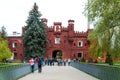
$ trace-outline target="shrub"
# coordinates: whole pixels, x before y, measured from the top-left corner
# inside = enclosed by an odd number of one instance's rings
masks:
[[[85,59],[84,56],[81,60],[81,62],[85,62]]]
[[[113,61],[110,54],[107,54],[105,62],[106,63],[110,64],[108,65],[113,65]]]

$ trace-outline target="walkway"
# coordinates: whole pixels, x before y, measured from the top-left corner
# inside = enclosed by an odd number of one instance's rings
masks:
[[[29,73],[31,74],[27,75],[20,79],[18,80],[100,80],[96,78],[85,73],[70,66],[44,66],[42,72],[43,73],[39,73],[36,71],[33,73]]]

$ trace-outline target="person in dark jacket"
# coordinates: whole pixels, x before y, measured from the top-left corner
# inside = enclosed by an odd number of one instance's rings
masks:
[[[39,58],[37,58],[38,68],[38,72],[41,73],[42,71],[42,60]]]

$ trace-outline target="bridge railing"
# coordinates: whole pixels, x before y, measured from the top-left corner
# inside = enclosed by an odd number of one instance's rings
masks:
[[[16,80],[21,77],[26,75],[31,72],[30,65],[26,63],[25,64],[15,65],[14,65],[7,67],[2,67],[4,66],[0,67],[0,80]],[[35,69],[37,69],[37,65],[35,65]]]
[[[120,80],[120,67],[113,66],[107,65],[99,65],[86,63],[82,63],[72,62],[71,65],[72,66],[76,68],[89,74],[92,75],[97,78],[101,80]]]

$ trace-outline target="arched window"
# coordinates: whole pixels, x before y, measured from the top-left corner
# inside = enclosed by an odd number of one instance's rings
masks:
[[[60,25],[56,25],[55,27],[54,25],[54,31],[59,32],[61,31],[61,26]]]
[[[74,47],[76,45],[74,42]]]
[[[15,51],[14,54],[14,59],[17,58],[18,55]]]
[[[13,48],[17,48],[17,43],[15,42],[13,42],[12,46]]]
[[[78,47],[82,47],[83,46],[83,42],[82,41],[78,41]]]

